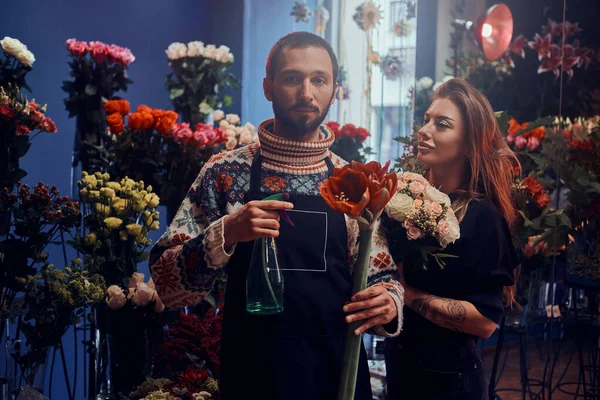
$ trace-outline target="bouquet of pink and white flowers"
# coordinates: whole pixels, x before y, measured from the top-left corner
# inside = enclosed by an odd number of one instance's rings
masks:
[[[459,223],[451,206],[450,198],[430,184],[422,175],[410,172],[398,173],[398,190],[386,207],[386,214],[382,222],[388,233],[388,239],[395,245],[390,245],[393,255],[403,259],[405,254],[417,249],[424,261],[428,261],[428,255],[433,257],[442,269],[446,264],[442,259],[455,256],[438,252],[460,238]],[[399,249],[404,254],[400,255],[393,247]]]

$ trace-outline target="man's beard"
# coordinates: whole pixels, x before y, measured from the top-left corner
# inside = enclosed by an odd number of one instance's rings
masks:
[[[315,131],[322,123],[325,119],[330,108],[330,102],[324,109],[314,120],[310,121],[310,115],[303,115],[297,120],[295,120],[290,116],[294,109],[312,109],[317,112],[319,112],[317,108],[309,104],[300,102],[291,107],[286,111],[279,104],[275,96],[273,96],[272,105],[273,110],[277,123],[281,125],[285,132],[290,135],[289,139],[301,139],[309,133]]]

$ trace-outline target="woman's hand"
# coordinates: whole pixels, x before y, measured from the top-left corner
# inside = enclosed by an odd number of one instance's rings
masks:
[[[343,311],[349,314],[346,318],[346,323],[352,323],[358,321],[367,320],[360,326],[353,333],[357,336],[374,326],[386,324],[393,320],[399,314],[396,305],[392,297],[384,286],[380,285],[374,285],[358,293],[352,297],[351,301],[344,306]]]

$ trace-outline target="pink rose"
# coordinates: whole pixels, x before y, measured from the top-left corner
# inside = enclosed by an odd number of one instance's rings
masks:
[[[527,143],[527,139],[526,139],[521,135],[522,136],[518,136],[515,140],[515,148],[519,150],[523,150],[526,147]]]
[[[414,208],[417,209],[421,208],[423,205],[424,204],[422,200],[418,199],[414,201]]]
[[[119,62],[122,66],[127,66],[135,61],[135,57],[129,49],[113,45],[110,47],[111,61],[115,62]]]
[[[438,216],[442,214],[443,210],[442,206],[438,203],[434,202],[431,203],[431,207],[432,213],[436,216]]]
[[[409,240],[415,240],[420,238],[422,233],[421,232],[419,229],[413,226],[412,226],[408,228],[407,232],[407,236]]]
[[[112,285],[107,288],[107,293],[106,291],[107,296],[106,301],[107,305],[110,309],[115,310],[120,308],[124,306],[127,300],[127,299],[123,291],[118,285]]]
[[[515,139],[513,134],[508,134],[507,138],[506,139],[508,144],[511,145],[514,143]]]
[[[407,182],[403,181],[400,181],[399,179],[398,184],[398,189],[396,190],[400,191],[404,190],[408,185]]]
[[[144,273],[134,272],[132,276],[129,280],[128,283],[128,287],[131,288],[135,288],[138,282],[143,282],[144,278]]]
[[[415,196],[419,195],[423,193],[425,189],[425,187],[422,183],[417,181],[414,181],[409,184],[409,188],[410,188],[412,194]]]
[[[207,145],[208,143],[208,139],[203,131],[196,131],[193,133],[194,137],[194,141],[197,148],[202,147]]]
[[[72,38],[73,39],[68,39],[66,43],[67,47],[67,50],[71,53],[76,56],[83,56],[87,53],[88,49],[88,46],[86,42],[78,41],[77,40]]]
[[[95,41],[89,42],[89,48],[93,59],[98,63],[103,63],[109,55],[109,46],[101,42]]]
[[[437,227],[437,231],[439,235],[444,236],[448,235],[450,230],[450,228],[449,224],[446,220],[442,220],[438,222]]]
[[[527,150],[531,152],[538,150],[540,146],[540,142],[538,138],[534,136],[533,136],[529,138],[527,144]]]
[[[135,288],[135,291],[132,297],[132,302],[137,306],[143,307],[148,305],[152,301],[153,301],[156,293],[155,289],[151,288],[145,283],[138,282]],[[130,291],[132,290],[130,287]]]

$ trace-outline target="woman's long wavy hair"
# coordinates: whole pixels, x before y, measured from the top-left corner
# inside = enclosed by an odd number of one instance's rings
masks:
[[[468,172],[463,185],[459,191],[459,197],[455,204],[458,208],[457,215],[462,220],[470,201],[485,198],[492,202],[511,227],[517,218],[517,211],[512,199],[512,188],[516,167],[520,165],[517,157],[509,147],[502,135],[492,107],[487,98],[480,92],[463,79],[455,78],[440,85],[433,94],[433,99],[450,99],[459,109],[463,120],[468,150]],[[517,304],[515,300],[516,284],[519,268],[515,272],[515,285],[505,287],[504,294],[506,304],[512,306]]]

